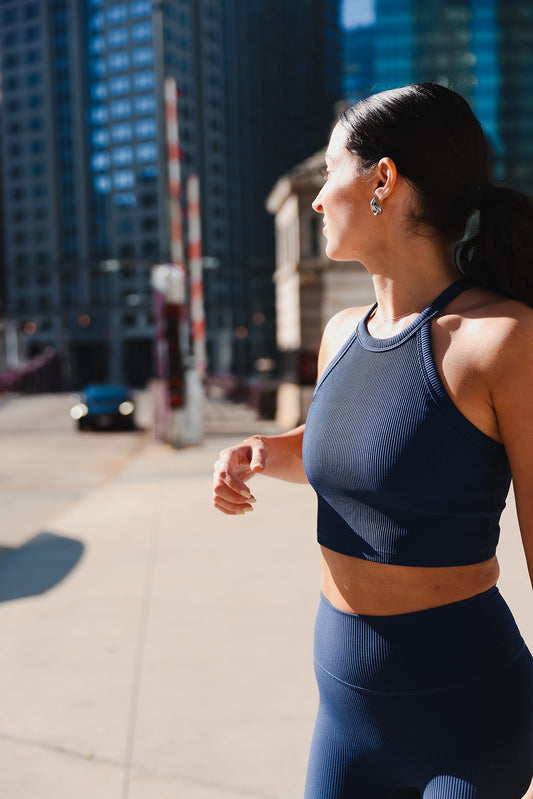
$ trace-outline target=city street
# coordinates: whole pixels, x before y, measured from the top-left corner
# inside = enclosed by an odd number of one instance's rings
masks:
[[[219,401],[206,404],[207,434],[204,445],[179,451],[153,441],[149,433],[79,433],[69,424],[67,396],[14,398],[0,407],[0,432],[3,448],[2,487],[11,548],[0,557],[0,626],[3,642],[0,671],[3,711],[0,723],[0,797],[10,799],[297,799],[301,796],[317,701],[312,662],[313,622],[318,600],[318,554],[315,538],[315,499],[309,487],[255,477],[252,487],[257,500],[254,512],[237,519],[217,514],[211,506],[211,470],[220,448],[253,432],[271,433],[274,424],[257,419],[251,410]],[[531,646],[533,642],[531,598],[512,505],[506,510],[502,538],[502,588]],[[32,509],[16,511],[31,498]]]
[[[68,414],[72,403],[71,394],[49,394],[40,396],[5,397],[0,400],[0,510],[2,521],[0,537],[0,548],[18,546],[62,509],[80,499],[122,468],[144,442],[142,427],[151,423],[145,395],[139,394],[140,412],[138,418],[139,432],[80,432]]]

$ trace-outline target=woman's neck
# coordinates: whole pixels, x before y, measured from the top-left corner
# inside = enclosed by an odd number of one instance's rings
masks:
[[[389,324],[400,325],[411,316],[415,316],[425,309],[444,289],[461,276],[450,260],[447,246],[429,237],[418,236],[411,238],[404,237],[404,247],[398,246],[398,240],[388,256],[386,252],[380,253],[380,257],[373,263],[366,265],[373,281],[377,304],[374,318]]]

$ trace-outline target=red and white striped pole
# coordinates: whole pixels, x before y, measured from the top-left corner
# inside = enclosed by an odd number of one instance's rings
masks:
[[[169,217],[170,235],[170,253],[171,261],[166,282],[166,298],[165,313],[168,362],[167,388],[170,411],[168,438],[173,445],[179,447],[186,443],[185,434],[180,409],[184,409],[187,403],[187,391],[184,356],[188,349],[188,323],[186,311],[186,273],[184,263],[183,231],[181,201],[181,159],[178,119],[178,92],[176,80],[170,76],[165,79],[164,87],[167,148]]]
[[[178,90],[175,78],[170,76],[165,79],[164,91],[165,95],[165,109],[167,144],[168,182],[170,224],[171,259],[174,266],[184,270],[184,254],[181,203],[181,156],[179,136],[178,113]]]
[[[202,255],[200,200],[200,187],[199,178],[195,173],[188,176],[186,185],[187,205],[188,234],[189,242],[188,246],[190,286],[190,309],[192,329],[192,342],[194,365],[195,371],[201,375],[206,374],[206,334],[203,293]]]

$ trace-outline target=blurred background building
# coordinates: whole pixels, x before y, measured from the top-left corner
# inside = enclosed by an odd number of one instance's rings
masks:
[[[200,175],[208,370],[249,379],[261,369],[303,360],[280,352],[276,332],[274,220],[264,201],[284,175],[301,191],[301,163],[310,186],[309,159],[324,147],[339,103],[408,82],[435,80],[458,89],[472,105],[493,143],[497,179],[528,191],[533,170],[533,7],[528,0],[217,0],[0,0],[1,135],[0,156],[2,257],[0,275],[0,313],[17,327],[28,359],[51,349],[61,354],[69,387],[95,380],[121,380],[140,387],[153,374],[154,324],[150,276],[153,266],[170,262],[168,174],[163,87],[165,75],[177,79],[183,182],[191,172]],[[307,216],[302,222],[314,248],[323,246]],[[302,341],[302,351],[310,361],[316,344]]]
[[[343,11],[344,32],[343,51],[345,96],[352,101],[374,92],[419,81],[436,81],[454,89],[466,98],[483,125],[492,145],[496,179],[528,192],[533,174],[533,5],[529,0],[345,0]]]
[[[191,171],[200,175],[209,368],[214,372],[252,373],[256,360],[275,354],[273,222],[264,208],[264,198],[280,173],[323,143],[331,123],[333,102],[339,98],[341,81],[338,0],[155,0],[2,0],[0,7],[0,51],[2,78],[2,186],[4,218],[5,310],[25,331],[30,356],[50,345],[63,353],[72,385],[109,379],[141,386],[153,372],[153,326],[150,285],[151,267],[170,260],[163,77],[172,75],[178,83],[183,182]]]

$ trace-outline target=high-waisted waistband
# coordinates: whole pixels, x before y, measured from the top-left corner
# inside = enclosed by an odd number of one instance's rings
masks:
[[[336,608],[322,595],[315,625],[315,660],[318,667],[338,680],[363,690],[390,692],[432,691],[455,687],[481,678],[511,664],[526,647],[508,607],[497,588],[493,587],[485,592],[463,601],[418,612],[391,616],[366,616],[347,613]]]

